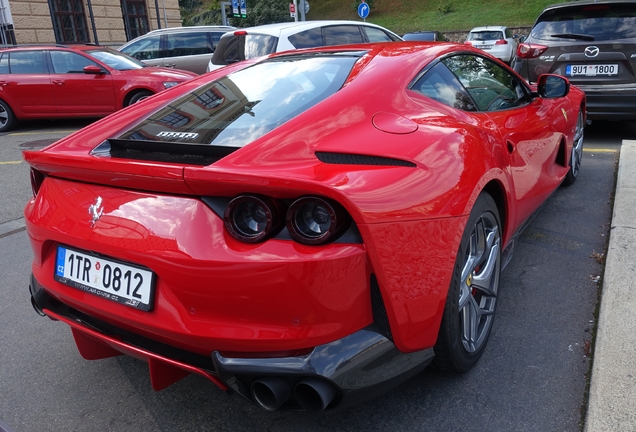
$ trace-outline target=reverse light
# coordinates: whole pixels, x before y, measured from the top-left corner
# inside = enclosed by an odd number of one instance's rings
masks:
[[[520,58],[524,58],[529,59],[538,57],[545,52],[548,48],[547,46],[535,44],[522,43],[517,46],[516,56]]]
[[[287,228],[294,239],[301,243],[311,245],[323,244],[335,239],[345,230],[349,222],[349,217],[347,212],[340,206],[336,203],[331,203],[324,199],[316,197],[303,197],[295,201],[288,209],[286,220]]]
[[[235,238],[240,241],[251,243],[255,243],[263,241],[276,232],[282,225],[282,220],[277,204],[272,200],[266,197],[251,195],[241,195],[231,200],[226,209],[225,208],[224,219],[225,226],[229,233]]]

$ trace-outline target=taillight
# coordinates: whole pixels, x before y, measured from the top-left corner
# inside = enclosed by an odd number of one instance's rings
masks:
[[[495,42],[495,45],[504,45],[508,44],[508,41],[504,39],[500,39]]]
[[[234,32],[234,35],[238,36],[243,35],[247,35],[247,31],[243,30],[239,30]]]
[[[350,221],[348,213],[337,203],[331,203],[324,199],[317,197],[303,197],[295,201],[288,210],[286,220],[287,228],[294,239],[301,243],[311,245],[323,244],[335,239],[346,229]]]
[[[33,168],[31,168],[30,175],[31,185],[34,198],[35,197],[36,197],[44,180],[45,176],[43,173]]]
[[[282,219],[277,203],[266,197],[251,195],[242,195],[231,200],[226,209],[224,215],[224,221],[226,228],[233,237],[243,242],[254,243],[262,241],[275,234],[282,225]]]
[[[538,57],[545,52],[548,48],[547,46],[535,44],[522,43],[517,46],[516,56],[520,58],[524,58],[529,59]]]

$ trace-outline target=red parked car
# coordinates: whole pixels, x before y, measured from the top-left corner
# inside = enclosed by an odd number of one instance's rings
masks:
[[[153,388],[161,389],[192,372],[269,410],[284,408],[319,410],[346,406],[375,395],[413,376],[433,361],[442,369],[458,372],[469,370],[483,354],[494,319],[502,269],[511,255],[515,239],[524,225],[558,186],[575,182],[580,169],[585,121],[585,95],[562,77],[546,74],[532,88],[512,70],[479,49],[460,44],[395,42],[292,51],[229,65],[146,100],[40,150],[23,154],[31,167],[34,196],[24,211],[34,256],[30,292],[37,312],[69,324],[82,357],[93,360],[125,353],[148,361]]]
[[[8,131],[16,125],[17,121],[25,119],[74,117],[102,117],[149,96],[197,76],[190,72],[164,68],[150,67],[124,54],[106,47],[91,45],[45,46],[23,46],[0,49],[0,132]]]

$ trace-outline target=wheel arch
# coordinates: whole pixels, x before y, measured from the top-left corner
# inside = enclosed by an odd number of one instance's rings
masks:
[[[130,102],[131,99],[136,95],[142,92],[148,92],[152,94],[153,95],[157,93],[156,91],[150,88],[141,87],[137,87],[129,90],[128,90],[123,99],[122,104],[122,108],[128,106]]]

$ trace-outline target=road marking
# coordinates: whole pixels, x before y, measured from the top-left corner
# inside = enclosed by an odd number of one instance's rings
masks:
[[[22,163],[22,161],[6,161],[4,162],[0,161],[0,165],[18,164]]]
[[[584,146],[583,150],[584,152],[599,153],[616,153],[619,151],[615,149],[597,148],[585,148]]]

